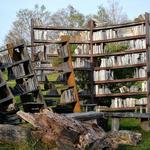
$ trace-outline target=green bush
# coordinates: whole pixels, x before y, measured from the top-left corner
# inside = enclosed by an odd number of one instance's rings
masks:
[[[112,52],[118,52],[126,50],[130,47],[129,46],[128,44],[116,43],[107,43],[104,48],[105,52],[111,53]]]

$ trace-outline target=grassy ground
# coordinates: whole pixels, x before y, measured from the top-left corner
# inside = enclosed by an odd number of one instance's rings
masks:
[[[123,119],[121,122],[121,128],[119,129],[124,129],[136,131],[142,133],[142,141],[136,146],[127,146],[123,145],[119,146],[118,150],[150,150],[150,132],[143,131],[140,127],[140,121],[136,119]]]

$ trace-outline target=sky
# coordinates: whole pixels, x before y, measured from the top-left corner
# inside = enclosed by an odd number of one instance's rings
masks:
[[[2,46],[4,41],[5,37],[12,26],[12,22],[15,21],[16,17],[16,12],[17,12],[21,9],[27,9],[25,8],[32,9],[33,9],[36,3],[37,4],[41,5],[43,4],[46,6],[47,10],[48,10],[53,13],[54,12],[62,8],[66,8],[69,4],[82,13],[86,15],[88,14],[92,14],[97,12],[97,7],[102,4],[105,8],[105,5],[107,8],[108,4],[108,0],[5,0],[1,2],[0,9],[0,46]],[[150,12],[150,0],[118,0],[123,9],[124,12],[128,15],[129,19],[133,19],[138,16],[138,15],[146,12]]]

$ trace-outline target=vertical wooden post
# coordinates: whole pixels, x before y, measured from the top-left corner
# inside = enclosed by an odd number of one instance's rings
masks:
[[[77,101],[77,102],[74,108],[74,112],[81,112],[81,110],[79,98],[77,89],[77,85],[76,84],[74,72],[72,64],[72,63],[71,48],[69,42],[66,44],[68,44],[69,56],[69,60],[68,61],[71,71],[71,73],[68,79],[68,82],[67,82],[69,86],[73,86],[74,87],[74,91],[75,97]]]
[[[47,60],[47,48],[45,44],[44,47],[44,60]]]
[[[68,46],[67,45],[68,49],[69,57],[68,61],[71,71],[71,73],[68,79],[68,82],[67,82],[69,86],[73,86],[74,87],[74,91],[75,97],[77,101],[76,106],[75,104],[74,112],[81,112],[81,110],[79,98],[76,84],[74,72],[72,62],[71,50],[71,46],[70,46],[69,42],[67,42]]]
[[[146,51],[147,60],[146,58],[147,62],[146,61],[147,64],[147,111],[150,112],[150,40],[149,35],[150,37],[149,22],[149,13],[146,13],[145,15],[145,19],[146,33],[146,45],[147,53]]]
[[[70,37],[68,36],[62,36],[61,39],[61,41],[65,41],[65,43],[67,46],[68,57],[66,60],[64,57],[64,62],[67,62],[69,65],[69,67],[71,71],[68,77],[67,84],[69,87],[73,87],[73,89],[76,101],[77,101],[74,109],[74,112],[79,112],[81,111],[79,98],[78,94],[77,89],[75,78],[73,67],[72,62],[71,47],[70,42],[69,44]]]
[[[111,130],[114,131],[118,131],[119,129],[119,118],[112,118]]]
[[[93,80],[94,82],[93,77],[94,79],[93,74],[94,70],[93,59],[93,30],[94,24],[93,20],[90,20],[90,52],[91,66],[91,74],[90,72],[91,76],[90,74],[91,78],[90,76],[91,80],[91,99],[90,103],[94,103],[94,85]]]
[[[147,112],[150,112],[150,34],[149,25],[150,27],[149,23],[150,25],[149,13],[145,13],[145,19],[146,35],[146,49],[147,49],[146,53],[147,59],[146,57],[147,69]],[[150,128],[149,124],[148,119],[141,119],[141,125],[140,125],[142,129],[146,130],[150,130]]]
[[[143,108],[144,107],[140,106],[140,113],[143,113]]]
[[[34,21],[35,20],[31,19],[31,59],[33,62],[35,57],[35,53],[34,40],[34,28],[33,30],[34,25]]]

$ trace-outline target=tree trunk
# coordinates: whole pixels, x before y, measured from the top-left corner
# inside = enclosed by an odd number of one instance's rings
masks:
[[[86,123],[75,120],[71,118],[48,111],[41,113],[33,114],[25,113],[21,111],[17,113],[20,117],[31,124],[35,127],[35,131],[32,131],[34,138],[40,139],[43,143],[47,144],[50,149],[55,148],[62,150],[82,150],[86,148],[86,149],[93,150],[99,150],[107,148],[110,149],[116,149],[119,144],[125,144],[136,145],[141,139],[141,134],[128,131],[119,131],[107,133],[103,131],[103,129],[98,126],[96,125],[98,124],[92,123],[86,122]]]
[[[23,127],[15,125],[0,124],[0,143],[5,144],[11,144],[16,145],[22,143],[28,143],[26,142],[30,139],[28,138],[31,137],[31,130],[32,129]]]

